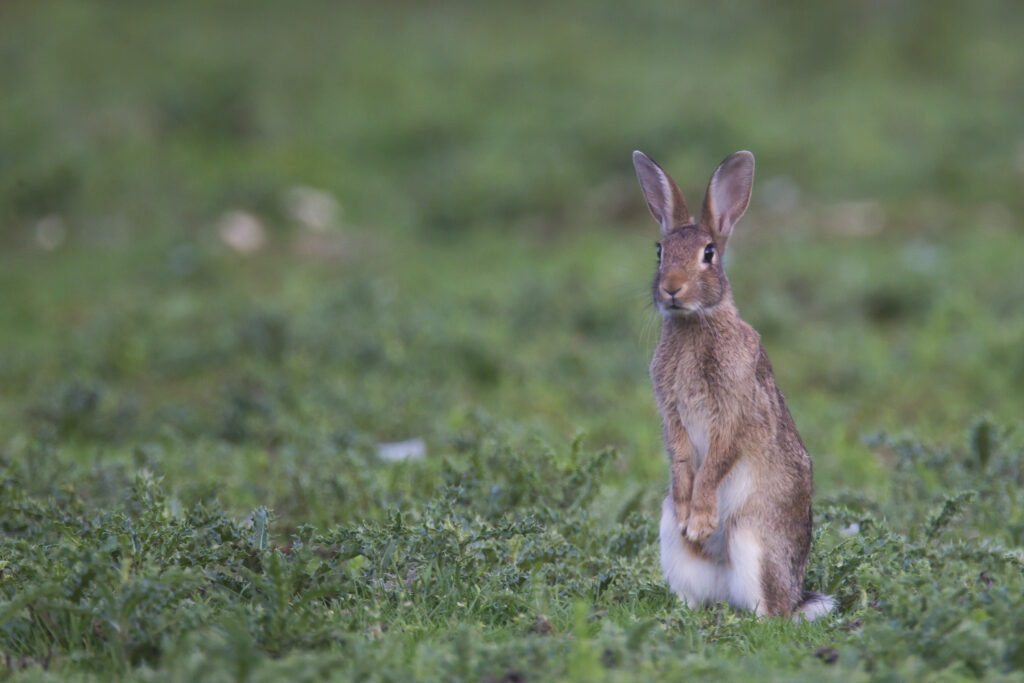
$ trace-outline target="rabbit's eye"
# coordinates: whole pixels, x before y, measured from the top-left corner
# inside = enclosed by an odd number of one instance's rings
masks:
[[[660,243],[656,243],[656,249],[657,257],[660,262],[662,255],[662,247]]]
[[[704,248],[703,259],[703,263],[708,264],[713,263],[714,253],[714,244],[709,244]]]

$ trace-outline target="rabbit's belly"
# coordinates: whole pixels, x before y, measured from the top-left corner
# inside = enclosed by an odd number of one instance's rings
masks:
[[[745,458],[741,457],[735,464],[719,485],[717,492],[717,497],[720,523],[729,519],[743,507],[753,492],[754,484],[751,463]],[[694,451],[694,473],[698,472],[706,456],[709,446],[708,429],[709,421],[700,410],[680,411],[680,420],[688,435]]]
[[[703,544],[704,553],[709,558],[721,563],[729,564],[733,541],[732,536],[734,527],[730,522],[743,508],[754,492],[754,483],[750,463],[742,459],[733,466],[717,489],[718,527]]]
[[[742,509],[754,491],[754,479],[751,464],[748,459],[741,457],[723,479],[717,490],[717,498],[720,528],[724,527],[724,522],[733,517]]]

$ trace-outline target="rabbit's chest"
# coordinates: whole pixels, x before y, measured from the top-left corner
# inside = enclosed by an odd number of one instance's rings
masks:
[[[693,396],[686,396],[676,402],[677,411],[680,421],[688,436],[693,447],[695,459],[694,470],[699,469],[706,455],[709,445],[709,435],[711,428],[711,418],[706,401],[694,400]]]
[[[736,387],[743,385],[725,369],[719,367],[710,371],[698,364],[682,362],[677,368],[673,400],[680,422],[686,431],[693,446],[695,455],[695,470],[700,467],[708,451],[710,438],[717,422],[735,423],[742,410],[743,397],[737,395]]]

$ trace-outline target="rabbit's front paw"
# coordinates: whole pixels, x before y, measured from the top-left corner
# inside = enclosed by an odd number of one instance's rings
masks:
[[[716,529],[718,525],[718,519],[717,510],[713,508],[695,508],[691,511],[686,528],[686,536],[692,542],[696,543],[705,541]]]
[[[674,500],[674,511],[679,531],[685,535],[690,515],[690,501]]]

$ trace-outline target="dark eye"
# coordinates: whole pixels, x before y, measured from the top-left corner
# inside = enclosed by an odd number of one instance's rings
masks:
[[[662,255],[662,247],[660,243],[656,243],[656,248],[657,256],[660,262]]]
[[[713,263],[714,251],[714,244],[708,244],[704,250],[703,259],[703,263],[708,264]]]

